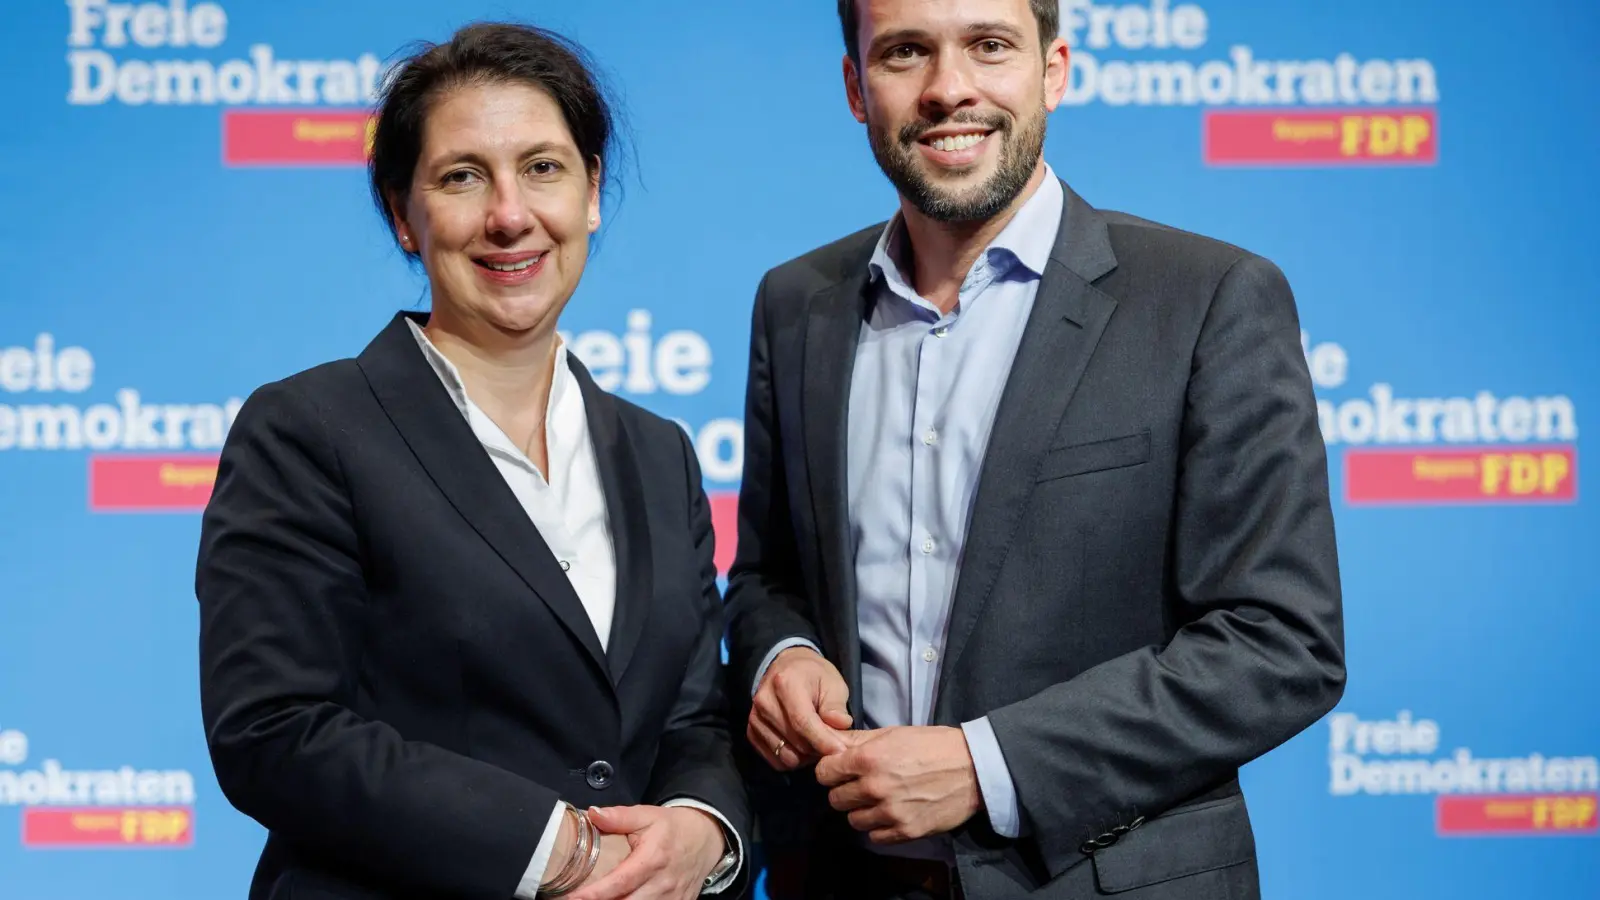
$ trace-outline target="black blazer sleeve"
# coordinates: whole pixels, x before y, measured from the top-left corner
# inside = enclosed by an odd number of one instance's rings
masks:
[[[367,612],[358,531],[330,432],[335,427],[291,381],[258,389],[242,407],[223,450],[213,496],[203,518],[196,582],[200,611],[200,685],[205,732],[220,787],[233,805],[304,851],[368,873],[373,879],[411,891],[505,900],[525,872],[558,793],[508,772],[429,744],[405,740],[390,726],[353,713]]]
[[[749,804],[744,785],[736,768],[728,722],[729,707],[722,656],[724,609],[717,583],[712,520],[696,454],[683,430],[671,425],[682,442],[690,515],[687,525],[694,537],[695,555],[693,562],[702,584],[699,636],[684,675],[683,685],[662,736],[656,764],[644,796],[646,803],[658,805],[677,798],[695,799],[719,811],[738,832],[746,859],[737,882],[717,896],[738,897],[750,879],[752,845]]]
[[[1181,464],[1171,545],[1177,620],[1187,622],[1169,643],[1116,657],[1066,682],[988,714],[1018,792],[1019,802],[1050,872],[1059,873],[1082,858],[1079,848],[1088,837],[1166,809],[1231,777],[1235,770],[1306,728],[1337,704],[1345,682],[1341,594],[1323,443],[1290,288],[1277,268],[1260,257],[1244,256],[1221,277],[1194,348],[1181,436]]]
[[[757,670],[768,652],[781,640],[799,636],[822,648],[817,627],[809,617],[798,548],[789,505],[789,487],[781,456],[781,439],[772,371],[771,338],[767,330],[765,305],[768,301],[768,278],[764,278],[757,292],[752,320],[745,416],[745,460],[738,506],[738,540],[735,558],[729,573],[729,662],[736,689],[750,693]]]

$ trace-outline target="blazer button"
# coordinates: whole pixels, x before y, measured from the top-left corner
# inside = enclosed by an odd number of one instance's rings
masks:
[[[612,782],[614,770],[610,763],[600,760],[591,763],[586,770],[586,783],[595,790],[605,790]]]

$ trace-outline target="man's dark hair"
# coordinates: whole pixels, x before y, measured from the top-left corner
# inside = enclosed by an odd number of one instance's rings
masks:
[[[1030,5],[1039,29],[1041,51],[1059,35],[1059,0],[1030,0]],[[860,60],[859,33],[859,14],[857,0],[838,0],[838,12],[848,55],[859,64]]]
[[[392,196],[403,208],[421,150],[425,122],[440,95],[467,84],[509,83],[530,85],[547,93],[559,108],[591,178],[605,179],[611,170],[609,164],[616,126],[611,107],[581,46],[548,30],[518,24],[480,23],[464,27],[443,44],[428,44],[397,66],[385,85],[379,101],[368,169],[372,196],[392,235],[397,237],[397,223],[388,201]]]

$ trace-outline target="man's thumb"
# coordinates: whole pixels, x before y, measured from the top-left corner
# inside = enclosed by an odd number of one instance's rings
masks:
[[[649,818],[635,807],[590,807],[587,813],[590,821],[603,832],[610,834],[628,834],[640,830],[649,824]]]
[[[852,716],[842,707],[832,707],[821,710],[820,715],[824,722],[834,729],[845,730],[850,728],[853,722]]]

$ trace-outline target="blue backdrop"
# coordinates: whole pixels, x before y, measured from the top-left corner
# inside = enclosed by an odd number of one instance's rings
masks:
[[[8,112],[0,134],[0,266],[8,275],[0,333],[0,896],[44,900],[242,897],[264,832],[225,803],[209,767],[198,713],[193,573],[200,503],[231,411],[259,384],[360,349],[397,308],[425,305],[424,284],[393,249],[368,201],[360,159],[369,81],[409,40],[442,38],[472,18],[517,18],[563,30],[590,48],[623,98],[636,160],[563,327],[591,357],[621,349],[622,364],[599,366],[618,392],[682,421],[694,436],[724,522],[737,486],[748,305],[766,268],[890,214],[895,202],[842,98],[838,28],[829,3],[461,2],[378,0],[127,4],[77,0],[13,5],[0,44]],[[1277,261],[1297,291],[1329,447],[1346,598],[1350,686],[1336,713],[1245,770],[1267,898],[1600,897],[1596,819],[1600,608],[1590,568],[1600,523],[1580,490],[1579,430],[1597,397],[1594,206],[1600,126],[1592,112],[1600,18],[1588,2],[1327,4],[1218,0],[1199,4],[1063,5],[1075,61],[1070,101],[1052,117],[1046,158],[1087,200],[1235,242]]]

